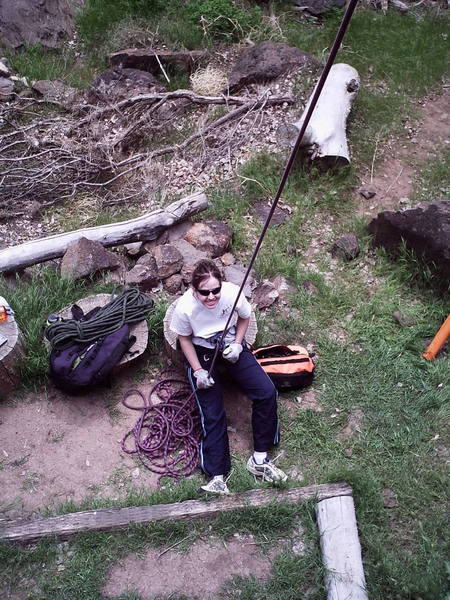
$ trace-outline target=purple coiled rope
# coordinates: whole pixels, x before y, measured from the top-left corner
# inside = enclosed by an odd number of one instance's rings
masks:
[[[194,393],[186,380],[171,376],[160,380],[150,391],[147,399],[138,389],[131,389],[125,395],[122,402],[128,409],[141,411],[141,415],[135,425],[124,437],[121,442],[121,447],[126,454],[137,454],[145,467],[152,472],[158,474],[158,486],[162,477],[176,478],[189,476],[198,465],[199,457],[199,445],[201,437],[201,428],[198,410],[194,398]],[[133,406],[127,401],[134,396],[139,397],[142,401],[142,406]],[[126,445],[130,437],[134,437],[134,449],[128,449]],[[152,402],[153,393],[161,401],[157,403]]]

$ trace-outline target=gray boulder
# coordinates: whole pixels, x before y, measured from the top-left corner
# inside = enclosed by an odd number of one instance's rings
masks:
[[[409,248],[429,262],[434,263],[444,276],[445,281],[450,281],[450,200],[433,203],[423,203],[414,208],[403,211],[384,211],[380,213],[369,224],[368,228],[373,237],[373,244],[377,247],[383,247],[390,252],[395,251],[403,239]]]
[[[74,23],[73,16],[75,12],[81,5],[83,0],[0,0],[0,44],[9,47],[16,48],[26,45],[40,44],[49,48],[55,48],[60,46],[64,40],[73,35],[74,29]]]
[[[158,270],[155,258],[151,254],[146,254],[139,259],[136,264],[126,275],[125,280],[127,284],[138,286],[141,290],[146,291],[150,290],[159,284]]]
[[[82,93],[77,89],[66,85],[62,80],[57,79],[55,80],[40,80],[35,82],[32,86],[32,90],[34,91],[45,100],[59,103],[65,106],[70,106],[82,100]]]
[[[62,259],[60,270],[62,276],[67,278],[78,279],[104,271],[113,270],[119,268],[122,264],[119,258],[113,253],[105,249],[101,243],[82,237],[78,241],[71,243]]]
[[[240,286],[244,278],[246,272],[246,268],[242,265],[238,264],[234,264],[230,266],[226,266],[223,270],[225,280]],[[252,270],[249,275],[243,290],[244,295],[249,299],[252,295],[252,291],[256,286],[256,282],[254,276],[254,270]]]
[[[110,102],[117,101],[137,95],[151,92],[166,92],[165,87],[150,73],[136,69],[122,68],[115,68],[104,71],[93,80],[89,92],[89,99],[91,102],[100,101]]]
[[[265,41],[247,49],[241,54],[233,68],[229,77],[229,88],[233,92],[248,84],[269,81],[274,79],[290,71],[299,71],[305,69],[316,70],[320,63],[315,58],[295,47],[291,47],[286,44],[269,41]]]

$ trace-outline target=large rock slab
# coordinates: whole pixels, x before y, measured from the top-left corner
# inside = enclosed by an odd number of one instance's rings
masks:
[[[150,73],[136,69],[124,68],[126,69],[117,68],[104,71],[93,80],[89,93],[89,99],[93,102],[97,100],[106,101],[117,101],[137,95],[151,92],[166,92],[165,87]]]
[[[441,201],[441,202],[421,204],[414,208],[403,211],[384,211],[380,213],[369,223],[368,230],[374,236],[373,243],[376,247],[384,247],[390,252],[397,249],[402,239],[406,242],[407,246],[418,255],[435,264],[447,280],[450,279],[450,201]]]
[[[265,41],[247,49],[241,54],[233,68],[229,77],[229,84],[230,90],[234,92],[247,84],[269,81],[274,79],[290,71],[294,70],[299,71],[307,68],[315,70],[319,65],[319,61],[310,55],[295,47],[291,47],[286,44],[269,41]]]
[[[61,276],[69,278],[78,279],[104,271],[113,270],[119,268],[122,264],[118,256],[105,249],[100,242],[93,241],[83,237],[69,245],[61,263]]]
[[[46,47],[53,48],[59,47],[63,41],[72,35],[74,31],[73,14],[81,4],[83,0],[53,0],[49,1],[39,0],[0,0],[0,43],[5,46],[15,48],[26,45],[40,44]]]
[[[161,50],[156,52],[151,48],[142,48],[140,49],[133,48],[122,50],[109,55],[110,64],[115,67],[129,68],[143,70],[158,75],[162,74],[161,65],[181,67],[185,72],[190,73],[201,63],[207,59],[209,53],[201,50],[172,52],[168,50]]]
[[[83,94],[78,89],[68,86],[61,79],[56,79],[54,80],[40,80],[35,82],[32,86],[33,91],[34,91],[46,101],[56,102],[66,106],[70,106],[82,100]]]

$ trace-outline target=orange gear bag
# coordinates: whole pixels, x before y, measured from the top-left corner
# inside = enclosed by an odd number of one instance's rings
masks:
[[[307,386],[311,384],[314,376],[315,365],[312,359],[313,354],[310,354],[304,347],[297,345],[282,345],[277,344],[254,349],[253,353],[258,362],[273,382],[277,389],[293,389]]]

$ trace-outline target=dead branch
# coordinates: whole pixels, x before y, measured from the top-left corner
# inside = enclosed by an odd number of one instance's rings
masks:
[[[47,207],[73,196],[80,191],[98,190],[102,195],[111,194],[114,185],[121,179],[121,193],[108,204],[127,198],[143,199],[145,191],[141,181],[136,180],[135,173],[157,158],[171,154],[181,155],[194,142],[207,136],[214,130],[223,130],[232,122],[236,123],[234,129],[222,135],[231,144],[237,144],[234,135],[248,114],[255,113],[255,120],[261,117],[267,106],[294,102],[291,96],[270,96],[266,94],[259,98],[223,97],[199,96],[185,89],[163,94],[149,94],[133,97],[113,105],[94,110],[84,118],[76,120],[74,114],[47,118],[37,118],[24,126],[20,116],[8,107],[6,134],[0,135],[0,208],[8,209],[16,215],[26,213],[26,203],[38,201],[42,206]],[[179,143],[160,145],[166,131],[170,132],[180,113],[184,112],[191,104],[237,106],[219,118],[203,126]],[[155,139],[156,131],[160,147],[150,151],[135,153],[124,157],[121,152],[143,136]]]

